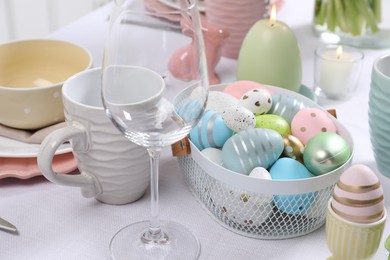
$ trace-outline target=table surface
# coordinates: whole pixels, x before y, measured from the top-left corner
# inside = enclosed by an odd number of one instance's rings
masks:
[[[140,200],[130,204],[118,206],[102,204],[95,200],[82,197],[78,188],[60,186],[49,182],[42,175],[26,180],[8,178],[0,180],[0,216],[12,222],[18,227],[19,233],[15,235],[7,232],[0,232],[0,259],[95,259],[109,259],[108,245],[111,238],[119,229],[130,223],[149,218],[149,202],[150,196],[148,191]],[[202,250],[200,259],[290,259],[326,259],[330,254],[326,244],[324,227],[302,237],[282,240],[261,240],[244,237],[227,230],[212,219],[195,199],[184,182],[183,176],[178,166],[176,158],[172,157],[169,147],[164,151],[161,160],[160,195],[160,210],[161,218],[175,220],[189,227],[200,240]],[[348,101],[337,101],[319,100],[319,104],[326,108],[336,108],[339,120],[351,131],[355,144],[354,164],[365,164],[374,170],[380,179],[385,190],[386,208],[390,210],[390,180],[382,176],[377,169],[371,148],[368,123],[368,97],[372,64],[376,58],[390,52],[390,49],[372,50],[364,49],[365,57],[357,93]],[[287,1],[278,15],[278,19],[286,22],[295,31],[301,50],[303,69],[303,84],[311,87],[313,83],[313,50],[322,43],[314,36],[311,27],[314,0],[294,1]],[[71,24],[49,35],[50,38],[67,40],[84,46],[92,52],[95,68],[101,65],[104,41],[108,25],[107,18],[111,10],[111,5],[106,5]],[[218,64],[217,70],[225,83],[234,80],[236,61],[224,58]],[[383,238],[375,259],[387,259],[388,254],[383,245],[384,240],[390,233],[390,224],[387,223]]]

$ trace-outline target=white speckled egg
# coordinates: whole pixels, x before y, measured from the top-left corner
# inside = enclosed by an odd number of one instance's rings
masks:
[[[207,110],[203,115],[201,119],[195,127],[191,130],[189,135],[190,139],[193,143],[199,150],[203,150],[203,149],[208,147],[221,148],[228,139],[232,136],[233,132],[230,128],[226,126],[226,125],[222,119],[221,115],[216,112],[212,110]]]
[[[254,128],[254,127],[256,123],[256,118],[253,113],[246,108],[238,105],[234,105],[227,108],[222,112],[222,118],[226,125],[235,132],[240,132],[247,129]]]
[[[383,189],[376,174],[371,169],[364,165],[353,165],[344,172],[340,177],[339,181],[334,189],[333,196],[331,203],[332,208],[336,214],[349,221],[357,223],[371,223],[377,221],[383,217],[385,204],[384,203],[384,194]]]
[[[247,175],[256,167],[260,167],[267,168],[277,160],[281,154],[284,148],[284,144],[283,139],[279,133],[273,130],[269,129],[255,128],[257,129],[250,129],[242,131],[228,139],[225,143],[222,149],[223,166],[226,168],[239,173]]]
[[[266,113],[271,109],[272,103],[272,97],[268,90],[260,89],[256,89],[258,88],[250,90],[243,95],[238,102],[238,104],[248,109],[253,113],[256,115],[261,115]]]
[[[261,179],[266,179],[271,180],[272,178],[269,172],[265,168],[261,167],[256,167],[250,172],[249,177],[251,177]]]
[[[218,165],[222,165],[223,163],[221,154],[221,150],[216,148],[210,147],[202,150],[201,153],[209,160],[213,162]]]

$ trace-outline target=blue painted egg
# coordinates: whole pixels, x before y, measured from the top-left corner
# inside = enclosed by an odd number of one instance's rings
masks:
[[[250,129],[242,131],[227,140],[222,149],[222,158],[224,167],[236,172],[247,175],[256,167],[260,167],[267,168],[277,160],[281,154],[284,148],[284,144],[283,139],[279,133],[270,129],[263,129],[260,128],[256,129]]]
[[[268,114],[273,114],[278,115],[282,117],[287,120],[288,123],[290,124],[293,118],[299,111],[307,106],[304,102],[300,101],[293,97],[286,95],[277,94],[272,96],[272,106]]]
[[[187,123],[191,123],[192,121],[200,119],[199,118],[199,117],[203,111],[203,107],[202,103],[198,100],[192,100],[182,105],[177,109],[177,113],[181,118],[183,121]]]
[[[205,148],[212,147],[217,148],[221,148],[228,139],[233,135],[233,131],[228,127],[227,127],[222,118],[220,114],[212,110],[207,110],[201,119],[195,127],[191,130],[189,135],[190,139],[193,143],[199,150],[203,150]]]
[[[285,157],[287,158],[281,158],[275,162],[269,171],[273,180],[282,180],[303,179],[312,177],[311,173],[307,169],[304,165],[297,161],[293,159]],[[274,195],[274,202],[280,211],[290,214],[295,215],[300,214],[304,214],[311,206],[316,196],[316,192],[309,192],[311,193],[306,193],[290,195]]]

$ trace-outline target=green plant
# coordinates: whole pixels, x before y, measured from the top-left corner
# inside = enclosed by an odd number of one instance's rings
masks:
[[[315,16],[314,21],[315,25],[326,26],[329,31],[333,32],[337,29],[345,33],[349,33],[355,36],[360,35],[367,30],[378,33],[379,29],[378,25],[381,20],[381,0],[316,0],[315,5]]]

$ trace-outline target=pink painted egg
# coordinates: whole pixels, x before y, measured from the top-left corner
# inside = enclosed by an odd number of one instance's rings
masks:
[[[313,137],[318,134],[322,132],[331,132],[336,133],[337,129],[327,112],[317,108],[304,108],[297,113],[292,120],[291,124],[291,128],[292,134],[300,140],[304,145]]]
[[[250,90],[255,89],[261,89],[268,90],[267,87],[259,83],[251,81],[245,80],[239,80],[241,81],[237,81],[226,86],[226,87],[223,92],[228,94],[239,99],[247,92]]]
[[[332,208],[336,214],[349,221],[357,223],[372,223],[382,219],[384,212],[384,195],[383,189],[375,173],[371,169],[364,165],[357,165],[350,166],[340,177],[340,179],[335,187],[331,203]]]

